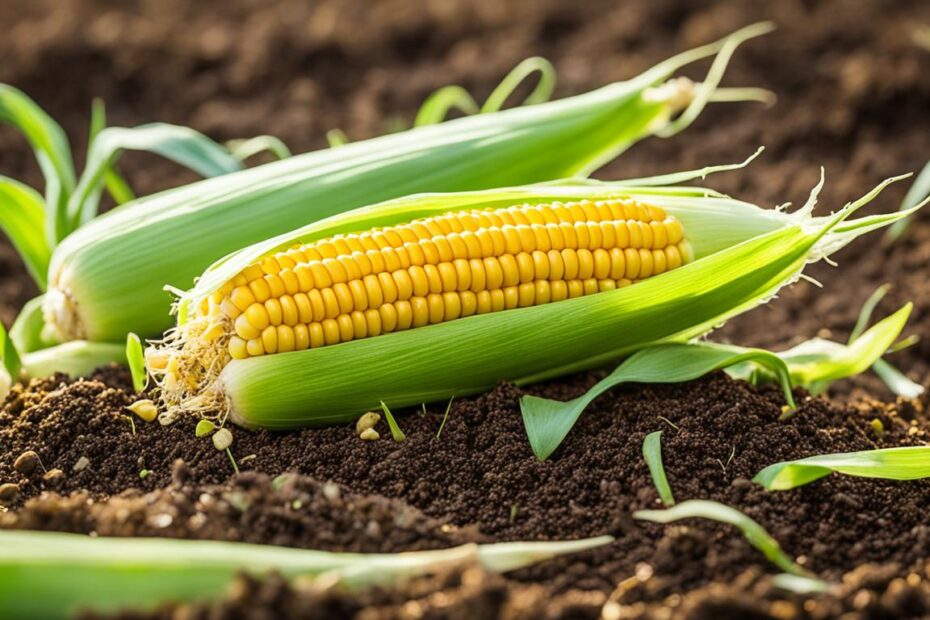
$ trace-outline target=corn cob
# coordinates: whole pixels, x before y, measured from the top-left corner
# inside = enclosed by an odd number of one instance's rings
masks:
[[[146,352],[147,366],[161,390],[165,421],[190,411],[250,426],[286,428],[346,421],[383,401],[396,407],[480,391],[502,379],[527,382],[606,363],[652,344],[695,338],[734,315],[763,302],[798,276],[806,263],[826,256],[859,235],[903,217],[901,213],[843,221],[879,189],[830,218],[811,217],[812,201],[796,214],[765,210],[698,188],[653,187],[624,184],[568,183],[446,195],[422,195],[352,211],[242,250],[216,263],[180,301],[178,325],[163,342]]]
[[[723,41],[676,56],[633,79],[559,101],[466,118],[300,156],[202,182],[129,203],[79,229],[56,248],[49,269],[49,286],[42,308],[46,332],[59,341],[79,339],[103,342],[123,342],[127,330],[152,337],[170,326],[170,298],[163,287],[186,287],[209,263],[234,250],[292,229],[297,224],[317,221],[365,204],[422,191],[463,191],[588,174],[648,134],[670,135],[688,124],[710,98],[730,54],[741,41],[769,30],[765,23],[739,32]],[[705,85],[668,79],[682,65],[718,54]]]
[[[251,264],[201,305],[198,318],[212,319],[203,336],[208,340],[223,338],[232,359],[319,347],[479,314],[558,301],[622,287],[687,263],[691,254],[679,222],[660,209],[628,201],[611,201],[519,206],[505,209],[452,213],[380,230],[339,236],[284,251]]]

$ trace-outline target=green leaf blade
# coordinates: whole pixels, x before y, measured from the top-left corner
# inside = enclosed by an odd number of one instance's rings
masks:
[[[714,501],[704,500],[687,500],[671,508],[663,510],[645,510],[634,512],[634,518],[665,524],[687,518],[705,518],[737,527],[748,541],[770,561],[788,574],[811,578],[812,576],[808,571],[794,562],[782,549],[779,543],[757,522],[735,508]]]
[[[22,259],[28,271],[41,290],[46,289],[51,252],[45,232],[46,208],[40,195],[29,187],[6,177],[0,176],[0,228],[8,237]]]
[[[128,363],[132,378],[134,390],[138,393],[142,392],[145,388],[147,381],[147,374],[145,366],[144,355],[142,343],[140,337],[136,334],[131,332],[127,335],[126,350],[126,358]]]
[[[671,507],[675,505],[674,496],[666,476],[662,458],[661,441],[662,431],[657,431],[647,435],[643,444],[643,454],[655,486],[662,502],[667,507]]]
[[[833,473],[839,473],[852,476],[906,481],[930,477],[930,446],[908,446],[847,453],[827,454],[773,464],[760,471],[752,480],[769,490],[787,490],[802,486]]]

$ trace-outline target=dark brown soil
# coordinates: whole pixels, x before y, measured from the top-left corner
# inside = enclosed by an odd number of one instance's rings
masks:
[[[749,568],[771,573],[763,558],[729,528],[702,522],[670,527],[635,522],[629,515],[635,510],[658,505],[658,500],[640,451],[644,434],[662,429],[665,466],[677,499],[710,498],[736,506],[763,524],[798,561],[827,579],[837,580],[864,562],[896,563],[902,571],[920,570],[930,553],[930,482],[892,483],[834,476],[792,492],[768,493],[748,481],[758,470],[776,461],[823,453],[925,443],[928,437],[922,414],[914,408],[861,403],[854,409],[799,395],[801,408],[789,422],[778,421],[783,398],[776,389],[758,391],[721,374],[687,385],[619,389],[595,402],[554,457],[545,463],[532,458],[516,403],[523,392],[507,383],[482,396],[454,401],[439,439],[443,408],[401,417],[407,439],[398,445],[383,427],[381,441],[362,442],[350,426],[282,434],[236,430],[233,454],[248,472],[230,480],[231,464],[208,440],[194,437],[192,420],[166,427],[138,422],[134,435],[122,409],[131,398],[106,384],[122,385],[127,377],[112,369],[96,378],[58,387],[55,381],[37,382],[8,400],[0,433],[0,470],[6,480],[18,480],[24,499],[46,491],[0,519],[0,526],[119,535],[150,535],[220,539],[338,549],[393,551],[440,546],[472,540],[558,539],[612,533],[618,541],[607,547],[511,574],[513,582],[544,584],[553,596],[588,591],[591,614],[638,566],[649,565],[666,595],[733,578]],[[28,476],[13,474],[13,461],[26,449],[36,450],[45,469],[61,469],[62,475],[49,485],[39,469]],[[588,374],[532,390],[548,397],[571,398],[595,379]],[[884,436],[879,439],[869,422],[877,418],[885,425]],[[65,499],[47,492],[78,491]],[[163,488],[145,494],[130,487]],[[73,466],[84,458],[86,467],[75,473]],[[273,482],[284,471],[295,475]]]
[[[765,493],[747,480],[773,461],[819,453],[926,442],[924,402],[895,404],[883,385],[868,374],[833,386],[833,400],[811,399],[789,423],[777,422],[780,396],[717,376],[682,386],[621,388],[598,400],[556,455],[546,464],[532,459],[516,406],[521,391],[506,384],[480,397],[455,402],[441,437],[435,438],[444,405],[401,418],[408,441],[362,443],[348,427],[283,435],[237,431],[233,452],[245,474],[234,480],[227,457],[193,435],[191,422],[165,428],[135,420],[135,434],[123,407],[131,401],[126,374],[108,369],[87,381],[63,384],[63,376],[36,383],[10,397],[0,414],[0,482],[17,482],[21,493],[2,525],[116,534],[210,537],[328,548],[387,550],[435,547],[470,540],[574,537],[611,532],[618,541],[609,547],[500,579],[472,570],[417,582],[402,592],[346,596],[302,593],[283,583],[242,581],[235,595],[200,617],[336,616],[411,617],[410,599],[428,617],[591,617],[612,597],[624,618],[919,617],[930,615],[924,565],[930,554],[930,487],[927,482],[894,483],[832,477],[793,492]],[[714,187],[766,205],[803,201],[823,164],[828,172],[821,208],[835,209],[886,177],[919,168],[930,158],[930,56],[910,42],[915,23],[930,23],[930,5],[919,0],[889,3],[878,0],[685,2],[671,0],[597,1],[569,4],[556,0],[339,1],[262,3],[254,0],[114,4],[100,0],[39,0],[26,6],[0,3],[0,79],[25,89],[64,124],[79,151],[83,149],[90,99],[102,95],[116,125],[161,120],[191,125],[220,140],[272,132],[298,152],[322,146],[324,131],[339,126],[357,140],[408,122],[422,98],[439,86],[458,82],[483,97],[509,68],[530,54],[544,54],[557,64],[560,96],[635,74],[658,60],[759,19],[774,19],[780,30],[738,51],[726,83],[768,87],[780,96],[777,106],[719,105],[708,109],[691,129],[672,140],[647,140],[598,175],[603,178],[643,175],[739,160],[760,144],[768,151],[748,169],[709,180]],[[893,359],[912,378],[930,386],[930,215],[922,214],[905,242],[888,249],[874,236],[841,252],[837,269],[821,264],[810,271],[825,287],[800,282],[767,306],[731,322],[716,335],[742,344],[784,347],[814,335],[843,339],[865,298],[883,281],[895,286],[878,312],[916,303],[909,329],[923,340]],[[790,553],[827,579],[845,579],[835,595],[804,602],[782,596],[767,582],[771,567],[731,529],[698,522],[666,527],[636,523],[629,513],[657,503],[640,451],[644,434],[662,429],[666,465],[677,499],[708,498],[734,504],[765,525]],[[35,290],[9,246],[0,243],[0,317],[7,324]],[[192,178],[153,158],[130,155],[123,167],[142,194]],[[41,179],[22,138],[0,126],[0,172],[38,185]],[[564,399],[597,380],[586,374],[532,388],[532,392]],[[38,452],[42,466],[27,476],[13,470],[13,461],[26,449]],[[892,211],[907,189],[904,183],[879,197],[873,210]],[[868,424],[877,416],[888,430],[880,440]],[[280,490],[272,480],[286,471],[295,474]],[[631,577],[646,566],[655,574],[642,583]],[[410,515],[398,525],[389,515]]]

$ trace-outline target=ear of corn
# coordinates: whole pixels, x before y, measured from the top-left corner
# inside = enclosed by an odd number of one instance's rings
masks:
[[[217,263],[179,303],[179,326],[162,349],[151,353],[149,366],[161,385],[169,418],[184,410],[228,413],[237,424],[275,428],[341,423],[384,402],[393,407],[416,404],[484,390],[503,378],[524,383],[607,363],[655,343],[687,340],[704,333],[734,315],[760,304],[798,276],[806,263],[827,255],[865,232],[894,221],[900,214],[872,216],[847,223],[848,216],[876,195],[883,185],[830,218],[812,218],[813,200],[796,214],[768,211],[700,189],[583,183],[443,195],[423,195],[346,213],[243,250]],[[404,309],[410,329],[363,338],[349,337],[349,330],[371,328],[362,312],[356,324],[348,292],[342,309],[333,282],[322,282],[331,292],[329,306],[335,323],[317,328],[317,346],[312,346],[310,330],[287,341],[285,350],[296,349],[299,336],[309,349],[253,356],[248,349],[282,334],[273,323],[287,314],[300,318],[301,308],[274,302],[267,308],[272,286],[258,271],[262,264],[275,275],[281,266],[261,261],[299,245],[383,227],[385,240],[404,223],[461,211],[486,211],[487,217],[499,216],[502,207],[521,204],[544,219],[545,205],[574,203],[586,226],[598,213],[585,214],[583,204],[596,211],[600,200],[605,205],[634,205],[680,224],[695,260],[628,286],[600,288],[595,278],[590,293],[550,303],[507,309],[507,293],[503,293],[503,310],[446,320],[445,308],[430,308],[430,275],[422,274],[420,326],[413,328],[414,302]],[[487,269],[476,289],[484,294],[489,311],[500,307],[501,296],[488,289],[488,273],[495,271],[494,284],[503,286],[503,270],[471,258],[467,266]],[[236,309],[229,303],[238,287],[248,286],[248,272],[259,277],[260,302],[245,295]],[[537,272],[529,273],[529,263],[521,285],[539,295]],[[301,286],[295,262],[290,284],[273,285],[286,295],[288,286]],[[412,276],[401,272],[408,293],[414,300]],[[491,253],[500,263],[507,252],[492,248]],[[548,281],[548,300],[561,279]],[[242,315],[222,317],[223,306]],[[316,276],[325,277],[323,261],[318,261]],[[459,309],[467,296],[459,295]]]
[[[454,191],[532,182],[589,173],[646,135],[683,128],[712,95],[726,60],[739,42],[769,29],[768,24],[742,30],[728,39],[675,57],[634,78],[576,97],[498,113],[475,116],[301,156],[135,201],[100,217],[68,237],[53,253],[44,311],[45,320],[60,340],[83,339],[120,342],[128,330],[151,337],[169,326],[170,297],[163,290],[164,284],[183,288],[211,262],[233,250],[294,228],[295,223],[314,221],[366,204],[419,191]],[[681,80],[664,83],[681,65],[719,53],[707,83],[696,86]],[[675,122],[670,119],[684,108],[687,114]]]

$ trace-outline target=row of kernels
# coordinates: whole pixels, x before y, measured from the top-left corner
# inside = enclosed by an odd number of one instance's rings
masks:
[[[598,250],[623,248],[659,250],[680,244],[682,240],[680,223],[675,219],[646,225],[638,223],[629,227],[623,222],[607,222],[600,225],[579,224],[575,227],[505,227],[501,229],[485,229],[476,233],[457,234],[407,244],[401,247],[361,252],[284,267],[277,263],[279,270],[263,269],[262,274],[247,283],[231,288],[230,283],[215,296],[219,301],[228,294],[239,309],[244,310],[244,300],[237,301],[247,287],[258,302],[275,295],[278,290],[291,294],[315,288],[325,288],[337,282],[346,282],[374,273],[460,260],[480,259],[523,252],[548,252],[552,250]],[[276,257],[268,257],[261,264],[266,265]]]
[[[293,268],[305,262],[332,260],[352,255],[370,255],[392,249],[399,252],[401,262],[433,262],[458,258],[480,258],[499,254],[503,251],[563,249],[625,247],[656,249],[680,242],[683,234],[680,222],[672,217],[659,220],[640,221],[630,220],[599,220],[503,223],[473,230],[434,230],[423,224],[415,223],[401,227],[329,239],[267,257],[243,270],[233,281],[237,285]],[[405,258],[404,251],[417,254]]]
[[[624,279],[619,280],[590,278],[583,280],[554,281],[540,280],[494,290],[451,292],[421,296],[380,305],[377,309],[356,310],[309,323],[266,325],[263,329],[248,333],[248,338],[238,333],[230,339],[229,350],[232,357],[238,359],[273,353],[280,353],[319,347],[442,322],[473,315],[544,304],[620,288],[632,284],[632,280]]]
[[[475,293],[540,280],[552,281],[597,279],[630,280],[647,278],[682,265],[682,255],[677,246],[670,246],[662,250],[628,249],[563,251],[521,253],[515,256],[506,254],[498,258],[463,260],[385,272],[345,282],[337,282],[326,288],[315,288],[290,294],[281,290],[277,296],[270,296],[271,286],[262,290],[263,301],[247,289],[239,295],[234,291],[233,303],[242,314],[226,314],[234,320],[237,334],[244,339],[256,338],[255,332],[270,325],[306,323],[335,317],[353,310],[363,310],[400,300],[447,292],[470,290]]]

